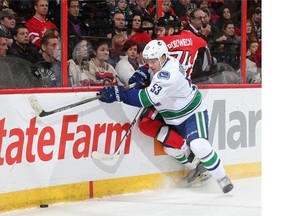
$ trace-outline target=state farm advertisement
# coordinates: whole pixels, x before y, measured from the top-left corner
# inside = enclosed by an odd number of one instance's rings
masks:
[[[74,93],[52,93],[0,95],[1,104],[0,111],[0,193],[57,185],[105,179],[175,171],[184,169],[175,160],[164,154],[156,154],[154,139],[144,136],[139,130],[136,124],[131,132],[124,141],[124,150],[111,161],[102,161],[91,158],[91,151],[97,151],[112,155],[115,152],[139,109],[119,102],[108,104],[95,100],[72,107],[67,108],[67,106],[95,97],[95,92],[88,92]],[[223,159],[224,164],[234,164],[261,161],[261,100],[261,89],[214,90],[201,90],[210,113],[210,137],[216,150]],[[35,98],[31,104],[31,96]],[[44,111],[45,116],[39,114]]]

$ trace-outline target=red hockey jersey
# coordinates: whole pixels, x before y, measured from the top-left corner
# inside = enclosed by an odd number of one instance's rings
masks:
[[[156,39],[162,40],[166,43],[168,48],[169,54],[179,60],[180,62],[183,66],[187,74],[190,78],[192,72],[194,63],[198,53],[199,48],[207,48],[207,42],[202,38],[198,36],[197,36],[190,31],[186,30],[182,30],[178,35],[173,35],[162,37]]]

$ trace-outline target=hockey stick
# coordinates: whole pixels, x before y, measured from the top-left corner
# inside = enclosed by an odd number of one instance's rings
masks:
[[[39,117],[43,117],[47,116],[73,108],[84,104],[92,101],[97,100],[103,97],[103,95],[100,95],[90,98],[74,103],[49,111],[45,111],[42,107],[37,99],[34,95],[31,95],[29,98],[29,102],[34,111],[38,114]],[[126,87],[125,88],[125,89],[129,89],[134,87],[136,84],[134,83]]]
[[[65,110],[73,108],[89,102],[100,99],[104,95],[99,95],[94,97],[83,100],[75,103],[64,106],[50,111],[45,111],[41,106],[39,102],[35,96],[36,95],[31,95],[29,98],[29,102],[34,111],[40,116],[38,117],[43,117],[51,115],[56,113],[61,112]]]
[[[121,152],[125,145],[125,140],[131,132],[133,128],[140,116],[144,108],[140,108],[142,109],[139,109],[136,115],[131,123],[130,127],[129,128],[126,132],[124,136],[122,138],[119,145],[114,153],[112,153],[112,154],[95,151],[92,151],[91,156],[94,159],[98,160],[102,160],[107,161],[115,159],[116,156]]]

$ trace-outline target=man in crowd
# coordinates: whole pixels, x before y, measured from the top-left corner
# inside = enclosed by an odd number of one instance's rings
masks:
[[[56,28],[56,25],[50,21],[46,19],[47,13],[48,15],[49,1],[47,0],[35,0],[34,3],[35,15],[25,23],[28,28],[29,32],[29,39],[31,43],[39,47],[40,47],[41,41],[47,29],[54,28]]]
[[[1,64],[0,71],[0,88],[24,88],[35,87],[38,85],[37,84],[31,71],[30,65],[25,61],[24,62],[21,58],[9,57],[7,55],[8,47],[7,43],[6,36],[3,32],[0,32],[0,66]]]
[[[125,23],[125,17],[123,13],[119,12],[115,12],[112,19],[113,24],[113,28],[112,37],[115,35],[119,33],[126,32]]]
[[[22,24],[18,24],[13,30],[13,37],[14,41],[11,47],[9,48],[8,53],[9,56],[12,56],[24,59],[28,61],[28,62],[35,63],[37,60],[38,59],[34,57],[38,55],[39,49],[34,45],[29,42],[29,32],[27,26],[26,26]]]
[[[80,7],[79,0],[69,0],[68,3],[68,35],[69,37],[74,36],[79,37],[83,35],[83,27],[81,23],[78,19],[80,10]]]
[[[37,77],[38,77],[39,81],[43,87],[57,87],[62,86],[61,62],[54,57],[58,44],[58,37],[54,35],[50,34],[46,35],[42,38],[40,48],[41,46],[41,54],[39,54],[38,61],[36,64],[36,71],[34,72]]]

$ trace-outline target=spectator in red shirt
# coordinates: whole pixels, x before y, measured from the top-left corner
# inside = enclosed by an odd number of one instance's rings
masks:
[[[56,28],[56,25],[50,21],[46,19],[46,17],[48,13],[48,9],[49,5],[48,0],[35,0],[34,3],[35,15],[25,23],[28,28],[29,32],[29,39],[31,43],[36,45],[36,46],[40,47],[41,40],[43,37],[46,30],[52,28]]]

